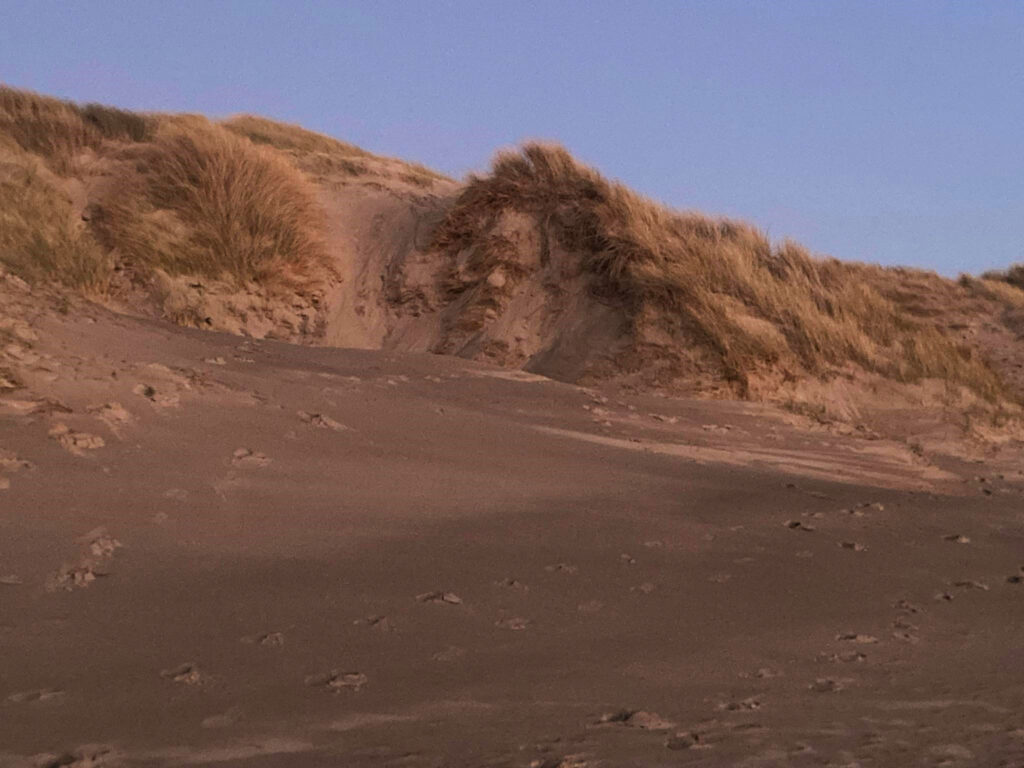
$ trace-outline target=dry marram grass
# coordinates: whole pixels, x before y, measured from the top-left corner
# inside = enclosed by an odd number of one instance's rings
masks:
[[[303,282],[325,266],[327,258],[322,237],[323,215],[310,182],[284,158],[211,124],[193,120],[185,124],[169,122],[159,128],[152,142],[127,147],[120,156],[133,167],[128,183],[120,184],[102,204],[95,225],[102,241],[132,261],[175,274],[185,273],[230,278],[238,282],[290,283]]]
[[[71,203],[53,175],[38,158],[16,149],[0,148],[0,262],[14,273],[33,283],[52,280],[92,293],[104,293],[108,282],[111,268],[110,259],[74,214]]]
[[[490,175],[471,177],[435,233],[435,245],[453,261],[459,256],[481,280],[498,264],[514,283],[528,273],[498,224],[508,211],[532,217],[544,241],[579,256],[601,292],[627,310],[636,339],[652,328],[675,349],[697,349],[718,373],[747,395],[763,376],[794,380],[808,374],[825,378],[856,367],[904,382],[930,378],[968,387],[990,399],[1002,393],[1000,381],[976,350],[958,344],[921,313],[913,293],[941,279],[815,257],[792,241],[775,246],[757,229],[740,222],[667,209],[581,165],[561,147],[530,143],[518,151],[499,153]],[[352,145],[295,126],[243,114],[215,125],[202,116],[139,114],[100,105],[74,103],[0,86],[0,262],[28,280],[55,280],[94,292],[106,290],[115,257],[141,271],[228,278],[238,286],[253,281],[269,287],[306,285],[328,270],[318,189],[304,171],[317,176],[383,174],[426,188],[444,177],[424,167],[372,155]],[[976,294],[1024,307],[1024,265],[965,282]],[[66,191],[73,181],[80,189],[86,172],[106,177],[84,223]],[[465,291],[467,282],[444,283],[449,292]]]
[[[342,172],[353,176],[372,174],[376,161],[395,164],[400,167],[399,177],[408,182],[423,187],[429,187],[433,182],[449,178],[421,164],[376,156],[354,145],[303,128],[299,126],[250,115],[238,115],[220,122],[223,127],[258,144],[270,146],[285,153],[300,167],[313,173],[326,174],[332,172]]]
[[[451,254],[476,248],[476,257],[502,262],[502,254],[492,252],[493,228],[503,210],[530,213],[564,250],[583,254],[588,269],[603,281],[606,290],[622,298],[636,323],[652,314],[677,327],[681,338],[700,345],[720,364],[722,372],[746,391],[754,375],[773,368],[795,376],[803,371],[822,376],[851,364],[906,382],[933,377],[969,387],[991,398],[1001,391],[998,377],[972,350],[958,345],[934,329],[910,319],[860,276],[876,268],[811,257],[803,247],[789,241],[775,248],[757,229],[739,222],[672,210],[649,200],[583,166],[561,147],[534,143],[516,151],[499,153],[488,176],[472,176],[449,216],[436,233],[436,245]]]
[[[997,270],[985,272],[982,276],[983,280],[1001,282],[1007,284],[1024,291],[1024,263],[1013,265],[1006,270],[1001,271]]]

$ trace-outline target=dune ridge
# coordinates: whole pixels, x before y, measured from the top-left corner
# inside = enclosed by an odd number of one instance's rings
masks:
[[[165,318],[183,325],[305,343],[455,354],[572,382],[617,381],[628,387],[782,402],[819,418],[850,419],[880,388],[904,402],[978,408],[997,422],[1017,413],[1024,391],[1019,339],[1024,332],[1024,300],[1019,267],[954,282],[925,271],[874,266],[819,257],[791,240],[776,244],[748,223],[664,207],[580,163],[561,146],[536,143],[498,153],[489,172],[457,182],[420,165],[378,155],[322,134],[248,114],[215,121],[199,115],[140,114],[94,104],[80,105],[4,86],[0,91],[0,263],[30,283],[61,284],[123,311]]]

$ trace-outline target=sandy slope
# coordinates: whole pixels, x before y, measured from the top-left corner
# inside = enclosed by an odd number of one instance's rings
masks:
[[[66,315],[10,280],[0,286],[4,385],[0,400],[0,765],[518,766],[763,765],[789,766],[1024,765],[1024,516],[1024,475],[1007,466],[915,457],[902,445],[804,429],[782,413],[749,404],[619,396],[449,357],[303,347],[183,329],[74,304]]]

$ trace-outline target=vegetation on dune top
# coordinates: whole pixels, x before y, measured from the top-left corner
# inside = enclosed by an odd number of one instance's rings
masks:
[[[112,261],[74,214],[71,202],[59,186],[59,182],[39,159],[25,152],[0,150],[0,264],[33,283],[54,279],[65,285],[92,293],[104,293],[112,270]]]
[[[322,237],[323,215],[311,184],[286,159],[211,124],[182,126],[171,123],[159,128],[151,142],[124,148],[117,157],[131,166],[131,173],[101,203],[94,227],[100,241],[133,262],[179,274],[198,274],[214,277],[229,276],[238,282],[301,282],[318,268],[326,268],[326,252]]]
[[[355,146],[303,128],[245,114],[215,124],[201,115],[143,114],[97,104],[80,104],[0,85],[0,201],[4,206],[0,261],[29,280],[53,279],[101,293],[108,283],[115,256],[135,267],[265,284],[295,287],[325,273],[327,260],[323,237],[323,217],[314,184],[305,171],[339,171],[354,175],[372,172],[366,163],[383,160]],[[95,185],[87,223],[80,222],[68,193],[68,184],[107,178],[117,181]],[[396,167],[386,171],[421,187],[445,177],[422,166],[394,161]]]
[[[498,155],[489,174],[470,177],[435,233],[435,246],[450,258],[469,249],[483,270],[495,263],[518,270],[500,230],[503,214],[512,211],[532,216],[547,240],[580,259],[602,293],[624,305],[639,341],[652,326],[678,350],[695,349],[747,395],[760,374],[793,379],[805,374],[827,377],[853,366],[901,381],[935,378],[963,385],[993,400],[1003,394],[999,378],[975,349],[962,345],[912,310],[913,279],[897,270],[814,257],[795,242],[773,245],[764,234],[746,223],[666,208],[584,166],[559,146],[533,143]],[[31,282],[53,280],[93,293],[105,293],[118,263],[143,276],[158,271],[288,288],[311,285],[331,271],[324,239],[324,220],[316,178],[376,174],[428,188],[443,176],[424,167],[374,155],[352,145],[299,127],[245,114],[216,123],[198,115],[142,114],[96,104],[82,105],[0,85],[0,263]],[[1024,264],[961,282],[970,292],[1024,308]]]
[[[322,238],[323,218],[312,183],[282,154],[198,116],[141,114],[95,104],[79,104],[0,86],[0,201],[4,206],[0,239],[0,261],[29,280],[52,279],[96,292],[104,291],[113,268],[113,254],[137,267],[270,284],[298,285],[325,267],[326,253]],[[116,182],[101,184],[86,225],[76,213],[67,189],[70,183],[115,177]]]
[[[822,375],[851,363],[905,382],[932,377],[963,384],[991,398],[1000,391],[999,379],[974,351],[956,344],[935,329],[915,321],[873,286],[885,271],[881,268],[812,257],[804,248],[790,241],[774,247],[761,232],[744,223],[673,210],[643,197],[576,161],[563,147],[536,143],[498,154],[489,175],[471,177],[454,208],[435,236],[438,246],[455,253],[466,248],[486,249],[492,229],[505,209],[529,213],[555,237],[564,251],[582,253],[587,268],[625,301],[637,323],[647,310],[678,325],[677,343],[696,342],[717,358],[724,374],[745,388],[753,375],[770,367]]]
[[[370,157],[370,153],[354,145],[346,143],[329,136],[311,131],[296,125],[271,120],[266,118],[250,115],[238,115],[219,122],[222,126],[231,132],[249,139],[255,143],[268,145],[278,149],[305,152],[317,152],[355,157]]]
[[[341,170],[352,175],[367,174],[369,170],[366,163],[360,160],[383,160],[396,163],[404,170],[398,175],[411,183],[428,187],[433,181],[444,180],[451,181],[448,177],[420,164],[392,158],[382,158],[346,142],[294,125],[251,115],[238,115],[219,122],[223,127],[258,144],[265,144],[298,157],[302,166],[310,170]]]
[[[983,273],[982,278],[986,280],[1003,282],[1022,290],[1024,290],[1024,263],[1021,263],[1013,265],[1005,270],[994,270]]]

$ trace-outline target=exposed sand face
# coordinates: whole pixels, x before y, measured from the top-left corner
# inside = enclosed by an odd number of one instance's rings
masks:
[[[1009,446],[982,463],[915,455],[903,444],[805,429],[785,413],[748,404],[667,399],[585,389],[443,356],[300,347],[182,329],[75,305],[63,316],[42,296],[2,282],[0,320],[9,320],[0,369],[0,480],[0,765],[548,766],[747,765],[1013,765],[1024,760],[1024,665],[1019,636],[1024,617],[1023,477]]]

